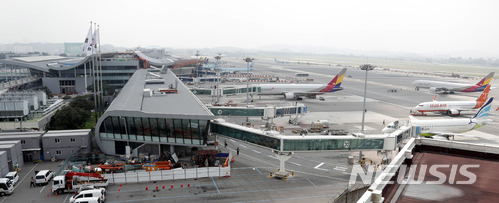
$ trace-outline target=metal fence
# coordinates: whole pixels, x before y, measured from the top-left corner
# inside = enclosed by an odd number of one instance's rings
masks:
[[[214,177],[223,177],[230,176],[230,166],[226,167],[205,167],[201,168],[181,169],[166,170],[152,171],[143,171],[139,172],[135,171],[134,172],[118,173],[105,174],[105,178],[109,179],[109,183],[140,183],[153,181],[174,180],[191,179],[195,178]]]

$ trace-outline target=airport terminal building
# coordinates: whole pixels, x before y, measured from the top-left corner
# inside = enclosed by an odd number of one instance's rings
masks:
[[[176,59],[172,57],[156,58],[147,55],[141,51],[132,51],[128,52],[102,53],[99,58],[95,55],[83,57],[45,56],[15,57],[0,60],[1,74],[6,77],[1,77],[0,82],[5,83],[10,80],[28,75],[38,79],[35,86],[46,86],[53,94],[64,94],[85,93],[87,87],[93,84],[93,77],[99,78],[102,73],[102,78],[103,84],[120,88],[123,87],[136,70],[141,69],[147,69],[157,67],[174,67]],[[93,71],[94,64],[102,66],[102,71],[97,70]]]
[[[140,153],[161,154],[165,152],[181,154],[187,153],[194,148],[206,146],[210,123],[214,116],[211,112],[177,77],[173,72],[166,68],[155,74],[144,70],[137,70],[106,111],[100,118],[96,125],[96,141],[100,149],[108,155],[126,155],[126,146],[130,146],[131,154],[136,156]]]

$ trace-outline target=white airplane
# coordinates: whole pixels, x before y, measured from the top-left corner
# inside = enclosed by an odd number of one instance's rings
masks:
[[[426,115],[425,113],[429,112],[433,112],[445,114],[454,116],[459,115],[461,111],[466,111],[478,109],[483,106],[483,104],[487,101],[488,95],[491,85],[488,85],[478,98],[474,101],[436,101],[436,95],[432,102],[424,102],[417,105],[410,113],[414,116],[419,116]]]
[[[340,85],[345,75],[347,68],[343,68],[338,75],[337,75],[327,84],[260,84],[261,92],[257,95],[284,95],[284,98],[289,100],[294,99],[301,100],[303,95],[309,98],[316,98],[316,95],[324,94],[325,93],[339,91],[343,89]]]
[[[412,83],[415,87],[416,90],[419,90],[421,88],[426,88],[430,90],[431,92],[436,93],[451,93],[451,94],[455,92],[479,92],[484,90],[489,84],[495,72],[491,72],[481,80],[481,81],[474,85],[472,84],[468,84],[448,82],[437,81],[425,80],[417,80]]]
[[[441,136],[448,138],[458,133],[462,133],[470,131],[476,129],[485,125],[492,122],[492,120],[486,118],[489,114],[490,109],[493,98],[490,98],[472,118],[445,119],[418,120],[411,116],[410,117],[410,124],[417,127],[417,134],[426,137],[431,137],[436,135]],[[382,131],[384,133],[391,133],[397,129],[396,123],[394,122],[385,127]]]
[[[279,60],[275,58],[274,57],[274,61],[277,63],[290,63],[290,61],[284,60]]]

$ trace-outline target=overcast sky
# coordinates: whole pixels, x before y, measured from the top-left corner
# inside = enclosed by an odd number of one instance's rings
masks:
[[[0,43],[5,44],[19,42],[23,43],[36,42],[52,43],[73,42],[83,42],[91,21],[98,23],[101,28],[101,44],[130,47],[155,45],[176,48],[209,48],[223,46],[247,48],[257,48],[274,44],[318,46],[357,50],[374,50],[399,51],[417,53],[440,53],[452,55],[498,57],[499,43],[499,1],[487,1],[473,0],[467,1],[445,0],[365,0],[318,1],[310,0],[263,0],[244,1],[240,0],[205,0],[193,1],[185,0],[171,1],[159,0],[155,1],[107,0],[13,0],[2,2],[1,16]]]

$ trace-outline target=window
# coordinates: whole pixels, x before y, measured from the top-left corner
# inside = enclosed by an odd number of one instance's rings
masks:
[[[61,142],[59,138],[55,138],[55,143],[60,143]]]
[[[72,143],[76,142],[76,138],[70,138],[70,142],[72,142]]]
[[[22,145],[25,145],[26,144],[26,140],[22,140],[20,141]]]
[[[56,155],[61,155],[63,153],[59,150],[56,150]]]

